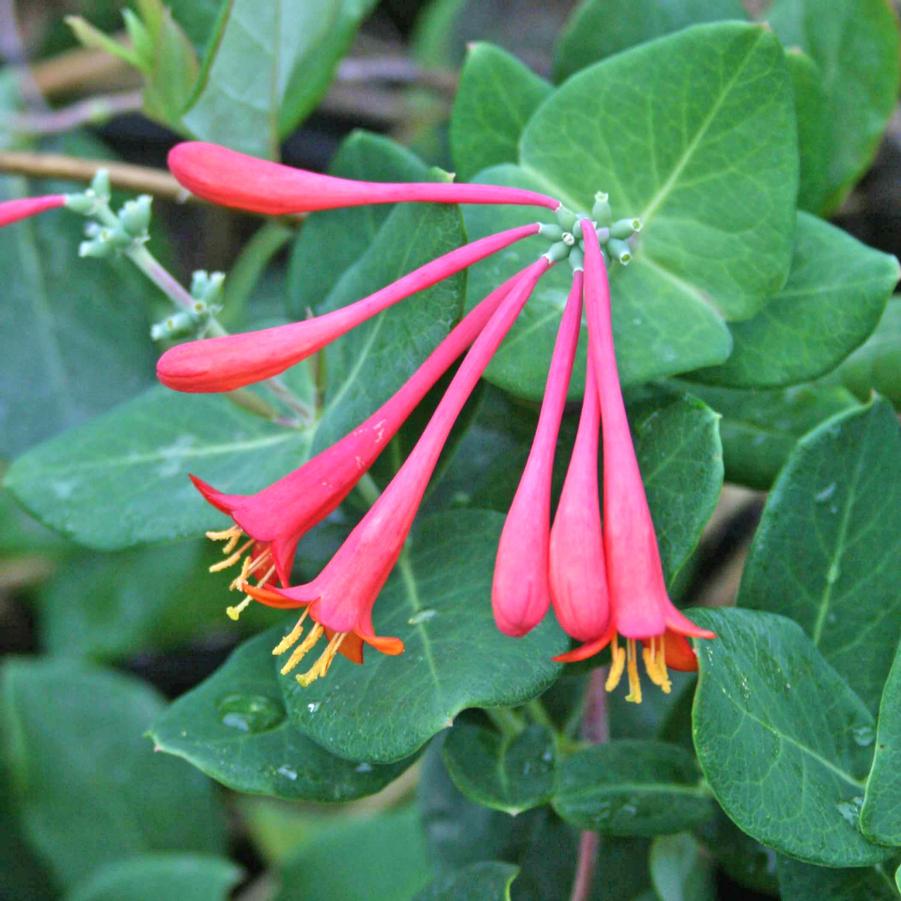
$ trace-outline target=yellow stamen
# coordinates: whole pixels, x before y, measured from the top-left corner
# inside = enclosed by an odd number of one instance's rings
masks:
[[[636,641],[635,639],[627,639],[627,667],[629,687],[629,693],[626,697],[626,701],[634,703],[641,703],[642,699],[641,685],[638,671]]]
[[[302,633],[305,620],[309,612],[309,608],[306,608],[291,631],[287,633],[272,651],[273,656],[278,656],[282,654],[295,644],[299,639]]]
[[[326,675],[343,641],[346,637],[348,633],[336,633],[332,638],[323,652],[312,667],[305,673],[297,675],[296,679],[302,687],[306,687],[314,681]]]
[[[230,567],[237,563],[245,553],[255,542],[254,538],[250,538],[229,556],[223,560],[216,563],[209,567],[209,572],[213,573],[221,571]]]
[[[253,597],[246,596],[239,604],[227,607],[226,612],[229,618],[234,621],[238,621],[241,614],[252,601]]]
[[[615,635],[612,640],[611,649],[611,668],[605,684],[605,689],[609,692],[614,690],[620,682],[624,670],[626,659],[626,654],[624,649],[619,646]]]
[[[315,646],[324,632],[323,627],[317,623],[310,631],[306,637],[294,650],[280,671],[282,675],[286,675],[294,669],[308,652]]]
[[[252,560],[251,557],[245,557],[241,572],[229,585],[229,590],[241,590],[244,584],[254,573],[258,569],[271,559],[268,550],[263,552],[260,556]],[[267,583],[275,571],[274,563],[263,576],[257,579],[257,585],[263,585]]]
[[[219,531],[207,531],[205,534],[207,538],[213,541],[231,540],[236,534],[239,538],[243,531],[236,525],[234,525],[225,530]]]

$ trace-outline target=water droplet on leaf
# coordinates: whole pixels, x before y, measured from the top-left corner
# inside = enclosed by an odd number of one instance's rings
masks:
[[[286,765],[282,765],[277,770],[278,774],[292,781],[296,781],[298,777],[297,771]]]
[[[285,719],[285,708],[277,701],[263,695],[246,695],[234,693],[224,696],[218,703],[217,708],[223,725],[247,733],[258,733],[272,729]]]
[[[852,737],[856,744],[862,747],[866,747],[872,744],[875,738],[875,733],[873,728],[869,725],[865,725],[852,729]]]

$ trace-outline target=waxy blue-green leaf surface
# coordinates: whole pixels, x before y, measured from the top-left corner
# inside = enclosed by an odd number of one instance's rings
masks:
[[[0,230],[0,268],[5,273],[0,318],[0,457],[10,458],[66,428],[82,422],[142,390],[152,377],[153,350],[148,338],[149,322],[146,304],[155,291],[123,262],[76,258],[82,227],[76,216],[64,210],[53,210],[33,219],[19,221]],[[62,188],[16,178],[0,179],[0,199],[5,200]]]
[[[778,865],[780,897],[785,901],[881,901],[897,901],[899,893],[894,884],[891,868],[885,863],[870,867],[840,869],[814,866],[783,856]]]
[[[141,855],[104,866],[82,883],[67,897],[67,901],[157,901],[164,898],[171,898],[180,901],[225,901],[242,876],[241,868],[225,858],[187,853]]]
[[[896,847],[901,846],[901,645],[899,645],[883,691],[878,715],[873,766],[869,775],[860,819],[862,831],[873,841]]]
[[[438,732],[450,725],[463,708],[517,705],[542,692],[562,669],[550,659],[567,647],[566,639],[550,616],[528,636],[515,640],[498,632],[491,613],[490,588],[502,517],[496,513],[476,510],[443,513],[423,519],[413,531],[411,541],[374,606],[375,634],[397,636],[405,642],[405,653],[387,657],[367,647],[362,667],[338,657],[327,676],[304,689],[288,676],[283,687],[290,718],[296,727],[332,753],[351,759],[390,762],[409,756]]]
[[[901,406],[901,295],[890,299],[879,323],[870,338],[841,364],[836,373],[837,378],[859,398],[863,401],[867,400],[873,390],[888,398],[898,410]]]
[[[479,42],[469,46],[455,98],[450,128],[450,138],[453,161],[458,177],[467,181],[483,168],[518,160],[518,143],[527,121],[536,108],[552,91],[551,86],[515,57],[490,44]]]
[[[261,4],[252,0],[231,0],[216,23],[216,31],[209,43],[194,95],[183,116],[183,123],[195,137],[224,144],[251,155],[276,157],[280,138],[288,134],[312,108],[326,90],[339,60],[348,47],[361,20],[374,4],[374,0],[275,0]]]
[[[693,711],[693,731],[696,753],[707,782],[727,815],[747,834],[773,849],[811,863],[834,867],[865,866],[881,862],[890,852],[865,840],[857,821],[873,750],[874,719],[861,700],[826,661],[796,622],[774,614],[741,609],[708,610],[694,609],[689,614],[698,625],[716,631],[716,639],[695,641],[700,670]]]
[[[832,418],[801,440],[773,488],[747,560],[738,599],[741,606],[781,613],[800,623],[826,659],[836,668],[875,714],[898,641],[898,625],[901,618],[901,483],[901,433],[891,407],[882,400]]]
[[[468,901],[474,897],[485,901],[509,901],[512,884],[519,872],[519,868],[512,864],[496,861],[487,861],[473,864],[435,880],[415,896],[414,901]]]
[[[694,374],[700,380],[726,386],[763,388],[782,386],[810,380],[830,371],[873,332],[882,315],[889,296],[898,281],[899,267],[896,258],[867,247],[844,232],[806,213],[799,213],[791,269],[786,284],[753,318],[731,325],[734,347],[725,364]]]
[[[291,800],[344,801],[375,793],[403,771],[405,764],[379,766],[340,759],[322,749],[288,721],[283,692],[289,681],[279,675],[271,651],[281,636],[278,629],[268,631],[246,642],[209,678],[170,706],[153,723],[151,733],[158,749],[182,757],[215,780],[239,792],[268,795]]]
[[[448,734],[442,746],[443,758],[448,771],[458,789],[477,803],[515,815],[525,810],[547,802],[553,792],[556,761],[556,742],[553,734],[541,725],[530,725],[517,735],[502,735],[492,729],[468,723],[458,723]]]
[[[651,741],[621,740],[592,746],[576,752],[563,760],[558,769],[557,783],[552,803],[556,812],[568,822],[580,828],[615,836],[647,836],[675,833],[700,823],[712,816],[715,809],[709,790],[702,786],[700,773],[690,753],[675,745]]]
[[[222,395],[181,395],[159,386],[95,419],[41,445],[19,458],[6,474],[5,485],[39,520],[83,544],[106,551],[138,544],[202,534],[205,529],[221,527],[226,519],[206,503],[189,481],[188,473],[194,473],[223,491],[252,493],[292,470],[307,459],[310,433],[276,424],[235,405]]]
[[[2,710],[5,751],[13,790],[26,835],[62,885],[71,887],[102,865],[149,851],[222,852],[225,840],[224,813],[205,778],[182,763],[155,753],[144,732],[163,707],[154,690],[134,678],[68,662],[16,659],[4,666],[2,684]]]
[[[783,53],[774,35],[756,25],[724,24],[694,28],[612,57],[573,76],[538,108],[522,134],[518,166],[508,164],[481,172],[477,180],[537,188],[556,197],[573,210],[590,211],[596,191],[608,191],[615,218],[638,216],[645,225],[634,243],[634,261],[625,269],[615,264],[610,273],[617,358],[624,384],[637,383],[724,361],[732,347],[727,321],[750,318],[782,285],[788,272],[797,185],[797,164],[791,91]],[[488,378],[508,390],[532,398],[540,397],[554,336],[570,280],[568,267],[562,266],[543,281],[488,371]],[[469,280],[467,302],[471,307],[499,282],[542,252],[547,243],[535,237],[474,268]],[[496,211],[475,207],[464,210],[468,230],[475,238],[504,226],[536,219],[536,212],[523,207]]]

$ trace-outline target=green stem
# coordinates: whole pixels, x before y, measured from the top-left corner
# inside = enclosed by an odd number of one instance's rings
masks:
[[[502,707],[495,708],[484,708],[484,713],[492,722],[505,738],[509,739],[514,738],[522,732],[526,725],[523,719],[511,709]]]
[[[356,486],[358,491],[367,504],[371,507],[379,497],[381,492],[372,476],[367,472],[361,477]]]
[[[525,704],[525,708],[535,723],[543,726],[555,733],[559,731],[539,698],[534,698]]]

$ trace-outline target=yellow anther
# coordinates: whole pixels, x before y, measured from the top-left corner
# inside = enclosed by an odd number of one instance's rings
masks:
[[[258,558],[245,557],[240,574],[230,583],[229,590],[241,590],[243,585],[255,572],[271,559],[270,551],[266,550]],[[275,565],[273,564],[264,575],[257,580],[257,585],[265,585],[275,572]]]
[[[323,627],[317,623],[310,631],[306,637],[294,650],[280,671],[282,675],[286,675],[294,669],[318,641],[324,632]]]
[[[347,633],[336,633],[332,638],[327,646],[314,665],[305,673],[297,675],[296,679],[302,687],[306,687],[313,682],[326,675]]]
[[[624,670],[626,659],[626,653],[624,649],[619,646],[616,637],[614,636],[611,647],[611,667],[605,685],[605,689],[609,692],[614,690],[620,682]]]
[[[223,531],[207,531],[205,534],[207,538],[213,541],[220,541],[232,539],[236,534],[239,538],[243,533],[239,526],[234,525]]]
[[[641,703],[642,697],[641,686],[637,663],[637,652],[635,639],[628,639],[626,657],[629,687],[629,692],[626,697],[626,701],[634,703]]]
[[[226,612],[229,618],[234,621],[238,621],[241,614],[252,601],[253,597],[246,596],[239,604],[227,607]]]
[[[308,607],[301,616],[291,631],[287,633],[277,645],[273,648],[272,653],[275,656],[280,656],[297,642],[302,634],[304,622],[309,612]]]

